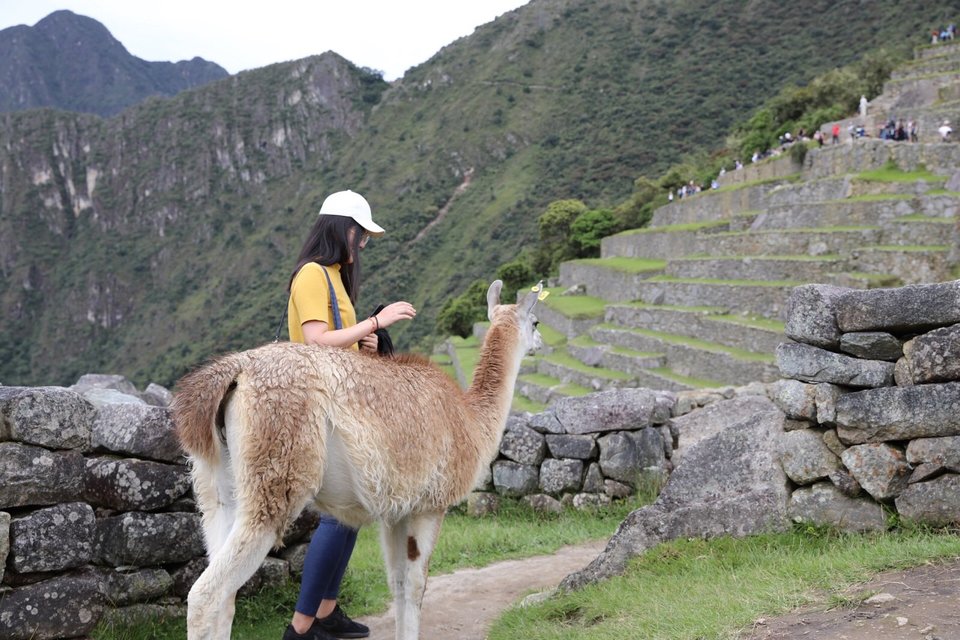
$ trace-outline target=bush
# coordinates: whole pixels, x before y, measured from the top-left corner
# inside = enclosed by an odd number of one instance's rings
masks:
[[[472,334],[473,324],[486,319],[487,315],[486,292],[489,285],[481,279],[472,283],[466,292],[457,297],[448,300],[441,309],[437,318],[437,328],[444,335],[455,335],[466,337]]]
[[[600,253],[601,238],[611,234],[615,226],[613,211],[606,209],[599,209],[587,211],[579,215],[571,226],[571,233],[569,241],[571,248],[577,257],[598,257]]]

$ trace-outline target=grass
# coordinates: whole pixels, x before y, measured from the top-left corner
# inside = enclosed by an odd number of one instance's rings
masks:
[[[746,256],[742,255],[726,256],[708,256],[700,255],[686,256],[674,259],[677,261],[703,261],[707,260],[724,261],[729,261],[733,260],[740,261],[744,260],[767,261],[817,262],[825,262],[836,261],[842,258],[836,254],[825,254],[816,256],[806,255],[758,255]]]
[[[665,282],[699,284],[720,284],[734,286],[753,286],[776,287],[794,287],[805,283],[800,281],[782,280],[763,281],[759,280],[715,279],[709,278],[680,278],[668,276],[656,276],[648,280],[651,282]]]
[[[717,236],[724,236],[766,234],[818,233],[829,233],[858,232],[872,230],[879,230],[881,227],[874,225],[835,225],[837,226],[819,227],[799,227],[783,229],[763,229],[755,231],[739,231],[719,232]]]
[[[465,378],[465,383],[468,387],[472,382],[473,373],[479,360],[480,342],[475,336],[470,336],[466,338],[461,338],[457,336],[449,338],[454,346],[457,359]]]
[[[623,303],[619,306],[642,309],[660,310],[709,314],[722,313],[726,310],[720,307],[706,306],[659,305],[642,302],[630,302],[628,303]]]
[[[540,413],[546,409],[546,405],[532,400],[518,394],[515,394],[512,403],[512,410],[533,413]]]
[[[743,326],[782,333],[785,327],[784,322],[767,318],[755,316],[746,316],[738,314],[725,314],[723,315],[708,316],[707,320],[713,320],[741,325]]]
[[[570,261],[571,263],[597,266],[625,273],[644,273],[661,271],[665,268],[666,260],[658,259],[633,258],[623,257],[610,257],[608,258],[590,258]]]
[[[873,246],[866,246],[862,249],[869,250],[892,252],[936,252],[949,251],[950,245],[875,245]]]
[[[721,226],[725,226],[730,223],[726,220],[709,221],[688,223],[682,223],[653,227],[648,227],[624,231],[615,235],[620,236],[668,232],[680,232],[697,231]]]
[[[547,346],[556,347],[565,344],[567,340],[566,336],[557,330],[541,322],[537,327],[542,339]]]
[[[793,183],[798,182],[801,178],[801,173],[796,173],[779,177],[775,177],[760,179],[727,185],[714,190],[710,190],[702,193],[701,195],[707,193],[717,193],[733,191],[758,186],[783,182],[789,182]]]
[[[590,296],[563,296],[561,288],[548,289],[552,295],[543,300],[542,304],[570,319],[584,319],[604,316],[605,300]]]
[[[626,329],[631,333],[655,339],[672,345],[687,346],[715,353],[723,353],[740,360],[760,362],[774,362],[774,357],[768,354],[752,352],[746,350],[710,342],[691,337],[637,328]],[[612,325],[600,325],[604,329],[623,329]]]
[[[453,508],[444,521],[441,534],[430,564],[430,575],[437,575],[468,567],[480,567],[498,561],[553,553],[562,546],[610,537],[627,514],[653,498],[646,496],[616,502],[609,506],[590,511],[565,510],[559,514],[538,514],[521,502],[504,500],[497,517],[475,518],[466,515],[462,508]],[[340,600],[353,617],[384,612],[389,602],[389,594],[379,547],[377,526],[362,527],[343,583]],[[256,640],[280,636],[290,619],[299,589],[298,582],[290,581],[281,587],[263,590],[254,597],[238,600],[232,637],[236,640]],[[149,620],[128,628],[108,628],[102,625],[91,636],[97,640],[180,640],[186,636],[183,619],[164,622]]]
[[[895,166],[888,165],[882,168],[874,170],[862,172],[854,177],[858,179],[871,182],[886,182],[891,183],[925,181],[942,181],[946,178],[937,175],[924,168],[912,171],[905,171]]]
[[[848,202],[873,202],[880,201],[903,200],[909,200],[918,196],[911,194],[864,194],[862,195],[854,196],[838,200],[827,201],[827,204],[840,204]]]
[[[960,556],[960,538],[954,534],[919,531],[861,535],[798,531],[739,539],[728,538],[679,540],[659,545],[633,560],[624,575],[527,607],[510,609],[495,624],[488,637],[492,640],[514,639],[547,640],[566,638],[589,640],[632,638],[655,640],[733,639],[759,618],[785,613],[805,605],[827,605],[860,600],[843,592],[883,570],[903,568]]]
[[[589,375],[614,380],[629,380],[633,376],[617,371],[598,367],[594,367],[587,365],[566,353],[556,352],[543,357],[544,360],[567,368],[579,372],[589,374]]]

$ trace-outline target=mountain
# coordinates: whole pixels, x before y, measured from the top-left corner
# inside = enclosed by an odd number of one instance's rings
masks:
[[[230,75],[221,66],[198,57],[182,62],[148,62],[132,55],[96,20],[63,9],[50,14],[32,27],[21,25],[0,30],[0,111],[11,111],[42,107],[48,107],[110,116],[153,95],[171,96],[183,90],[199,86]]]
[[[393,334],[402,347],[427,344],[441,304],[476,278],[492,279],[496,268],[536,238],[536,219],[553,199],[581,198],[592,207],[611,206],[628,197],[638,174],[656,175],[688,153],[713,148],[757,105],[785,84],[803,81],[885,44],[908,48],[922,40],[929,24],[950,19],[950,3],[877,1],[868,12],[854,3],[678,0],[534,0],[449,45],[392,84],[332,53],[242,73],[168,98],[152,98],[111,118],[44,110],[0,114],[0,381],[6,384],[63,384],[90,370],[119,372],[138,382],[168,383],[212,353],[254,346],[270,339],[283,308],[292,262],[325,194],[348,187],[366,194],[387,234],[366,247],[359,314],[368,313],[377,303],[409,298],[419,309],[418,318]]]

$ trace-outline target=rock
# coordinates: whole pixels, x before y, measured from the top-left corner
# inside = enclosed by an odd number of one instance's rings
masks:
[[[604,494],[608,496],[612,499],[620,499],[628,497],[633,494],[633,490],[629,485],[615,481],[607,478],[604,482]]]
[[[823,440],[827,447],[837,456],[841,456],[846,447],[840,440],[835,429],[831,429],[824,432],[822,435]]]
[[[286,561],[279,558],[268,556],[255,573],[238,591],[239,597],[248,597],[254,595],[263,589],[278,587],[284,584],[289,578],[291,574],[290,567]]]
[[[809,382],[826,382],[855,387],[879,387],[893,385],[894,364],[882,361],[862,360],[824,350],[810,345],[781,343],[776,349],[776,361],[782,376]]]
[[[849,447],[842,455],[843,463],[864,490],[877,500],[885,500],[897,497],[905,488],[910,476],[911,469],[903,453],[891,446],[883,443],[871,443]]]
[[[127,394],[113,389],[93,388],[83,392],[82,397],[98,409],[105,406],[116,404],[122,404],[147,405],[138,395]]]
[[[772,384],[771,398],[784,413],[790,419],[816,421],[816,385],[808,384],[798,380],[786,379],[781,379]]]
[[[188,492],[191,486],[191,480],[187,467],[137,459],[122,459],[102,457],[86,458],[86,469],[82,480],[84,488],[84,499],[92,505],[124,511],[149,511],[168,506]]]
[[[494,489],[492,470],[491,465],[485,465],[482,469],[475,485],[474,490],[481,491],[493,491]]]
[[[675,466],[682,463],[682,457],[698,443],[713,436],[742,421],[745,416],[778,410],[769,400],[756,396],[745,396],[729,400],[721,400],[708,405],[701,410],[674,419],[670,422],[677,433],[677,445],[671,458]]]
[[[960,322],[960,280],[938,284],[912,285],[890,289],[851,290],[840,297],[836,304],[836,315],[839,328],[844,332],[871,331],[888,331],[894,333],[920,332],[928,329]]]
[[[555,408],[557,418],[566,433],[581,434],[640,429],[652,425],[657,421],[661,424],[670,418],[669,413],[663,415],[664,406],[662,401],[658,403],[658,394],[648,389],[636,388],[625,388],[599,392],[577,397],[565,397],[557,401]]]
[[[880,504],[866,498],[852,498],[845,495],[830,482],[822,482],[795,490],[791,496],[789,508],[790,517],[799,522],[806,522],[818,525],[828,525],[852,532],[883,531],[886,526],[883,510]]]
[[[0,511],[0,583],[2,583],[10,547],[10,527],[11,517],[9,513]]]
[[[855,357],[870,360],[879,360],[895,362],[903,355],[903,346],[897,338],[888,332],[854,332],[842,334],[840,340],[840,350]]]
[[[93,559],[96,528],[94,511],[87,503],[73,502],[40,509],[23,516],[12,519],[10,526],[10,568],[19,573],[30,573],[62,570],[86,565]]]
[[[168,621],[180,619],[185,619],[187,611],[186,604],[155,604],[139,603],[116,608],[109,608],[104,611],[101,620],[106,628],[121,628],[147,624],[155,624],[159,621]]]
[[[819,432],[808,429],[788,432],[783,435],[780,459],[784,471],[791,480],[800,485],[810,484],[818,480],[828,477],[830,473],[840,468],[840,460],[825,444]]]
[[[564,428],[558,420],[554,409],[551,408],[544,412],[532,415],[529,420],[529,427],[541,433],[548,433],[555,434],[564,433]]]
[[[98,450],[160,461],[182,463],[184,458],[175,435],[170,409],[155,407],[144,404],[109,404],[100,408],[93,425],[92,444]]]
[[[104,611],[104,600],[99,577],[94,571],[85,570],[77,572],[59,575],[50,579],[13,589],[0,598],[0,637],[10,640],[45,640],[86,636],[93,630]]]
[[[602,493],[604,490],[604,479],[599,464],[595,462],[591,462],[588,467],[584,479],[583,488],[583,492],[588,493]]]
[[[497,494],[493,493],[474,491],[467,497],[467,514],[473,517],[484,517],[496,515],[500,507],[500,498]]]
[[[835,424],[836,416],[836,402],[846,392],[842,387],[827,383],[820,383],[815,386],[816,421],[820,424],[829,426]]]
[[[838,435],[843,442],[853,444],[960,435],[960,383],[925,384],[914,387],[892,387],[860,391],[844,395],[837,401],[837,419]]]
[[[573,508],[580,510],[591,510],[611,504],[611,500],[606,494],[585,493],[573,494],[572,504]]]
[[[588,435],[568,435],[552,434],[546,436],[546,444],[551,456],[555,458],[574,458],[584,460],[596,457],[598,449],[595,437]]]
[[[77,451],[51,451],[38,447],[12,442],[0,442],[0,506],[6,508],[47,505],[82,500],[82,485],[77,480],[84,475],[84,457]]]
[[[664,469],[666,460],[662,436],[658,429],[649,427],[638,432],[619,432],[605,435],[598,440],[600,450],[599,463],[604,476],[633,485],[637,483],[641,471],[649,469]]]
[[[788,432],[791,431],[808,429],[817,424],[804,420],[797,420],[788,418],[784,420],[784,431]]]
[[[115,390],[128,395],[136,396],[138,392],[135,386],[127,379],[123,375],[105,374],[84,374],[69,388],[77,393],[82,394],[91,389],[98,389]]]
[[[895,505],[902,518],[935,526],[949,526],[960,522],[960,477],[956,474],[946,474],[929,481],[909,485],[896,499]]]
[[[829,473],[828,478],[833,484],[838,489],[845,495],[852,498],[858,497],[862,492],[862,488],[855,478],[851,475],[849,471],[843,468],[839,468]]]
[[[906,342],[903,348],[903,365],[906,375],[902,372],[900,377],[907,378],[913,384],[917,384],[960,380],[960,324],[927,332]]]
[[[37,445],[52,449],[74,449],[86,452],[90,447],[91,433],[95,412],[93,406],[76,393],[62,387],[2,387],[0,391],[0,437],[7,440],[16,440],[23,443]]]
[[[834,286],[818,284],[796,286],[792,289],[787,302],[787,320],[784,332],[787,337],[799,342],[826,348],[838,348],[841,335],[835,315],[836,302],[850,290]]]
[[[208,559],[204,556],[189,560],[171,573],[173,580],[173,586],[172,591],[175,596],[182,599],[186,599],[190,589],[196,580],[206,568]],[[303,544],[284,550],[284,557],[286,558],[300,551],[300,566],[302,571],[303,558],[305,555],[308,544]]]
[[[924,463],[933,463],[947,467],[957,467],[960,471],[960,435],[936,438],[918,438],[909,442],[906,449],[906,457],[908,462],[913,465]]]
[[[526,426],[514,426],[509,430],[505,431],[501,440],[500,453],[515,462],[528,465],[539,465],[543,460],[547,450],[544,435]]]
[[[138,395],[145,403],[154,406],[169,407],[172,401],[173,397],[172,393],[164,387],[155,383],[150,383],[143,392]]]
[[[535,494],[523,497],[523,499],[533,510],[539,513],[559,513],[564,509],[560,501],[548,495],[542,494]]]
[[[131,512],[97,520],[97,538],[99,559],[102,564],[115,567],[127,565],[146,566],[184,562],[205,554],[204,544],[199,515],[186,513],[150,513]]]
[[[739,420],[728,420],[723,429],[691,445],[675,469],[655,502],[633,512],[623,521],[603,552],[587,567],[566,577],[561,584],[561,590],[576,589],[585,585],[624,572],[631,558],[662,541],[684,537],[731,535],[740,536],[785,529],[787,525],[788,481],[778,462],[779,447],[778,440],[783,432],[783,414],[768,400],[752,396],[719,403],[738,408],[751,407],[756,411],[739,414]]]
[[[283,536],[283,546],[289,546],[301,542],[310,540],[320,521],[320,511],[312,504],[308,504],[287,528]]]
[[[498,460],[492,465],[495,490],[501,495],[511,497],[517,497],[527,495],[534,492],[538,488],[539,480],[538,473],[540,468],[529,465],[523,465],[509,460]]]
[[[907,484],[912,484],[929,480],[942,474],[948,470],[942,465],[934,463],[922,463],[913,469]]]
[[[580,490],[583,476],[583,461],[578,459],[560,459],[548,458],[543,461],[540,470],[540,477],[539,481],[540,487],[547,494],[560,494],[566,492],[575,492]]]
[[[123,568],[105,569],[101,570],[101,581],[104,586],[104,594],[113,607],[120,607],[161,597],[172,590],[174,582],[173,578],[165,569],[157,568],[121,567]]]

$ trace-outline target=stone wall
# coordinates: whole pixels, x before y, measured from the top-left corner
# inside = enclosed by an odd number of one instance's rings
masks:
[[[888,514],[896,512],[901,518],[933,525],[960,523],[960,281],[939,284],[915,285],[895,289],[853,290],[821,285],[798,286],[791,295],[785,334],[797,342],[778,346],[777,362],[784,379],[777,383],[771,395],[790,420],[783,440],[781,459],[783,469],[794,485],[789,504],[790,516],[797,520],[836,525],[848,530],[878,530],[886,527]]]
[[[108,620],[184,615],[183,598],[206,563],[202,533],[192,496],[190,478],[174,434],[169,409],[170,393],[155,384],[140,392],[122,377],[84,376],[72,387],[0,387],[0,636],[9,640],[84,637],[104,618]],[[317,514],[308,511],[289,529],[282,557],[270,557],[244,589],[251,592],[266,583],[276,583],[301,570],[306,540],[316,523]]]

